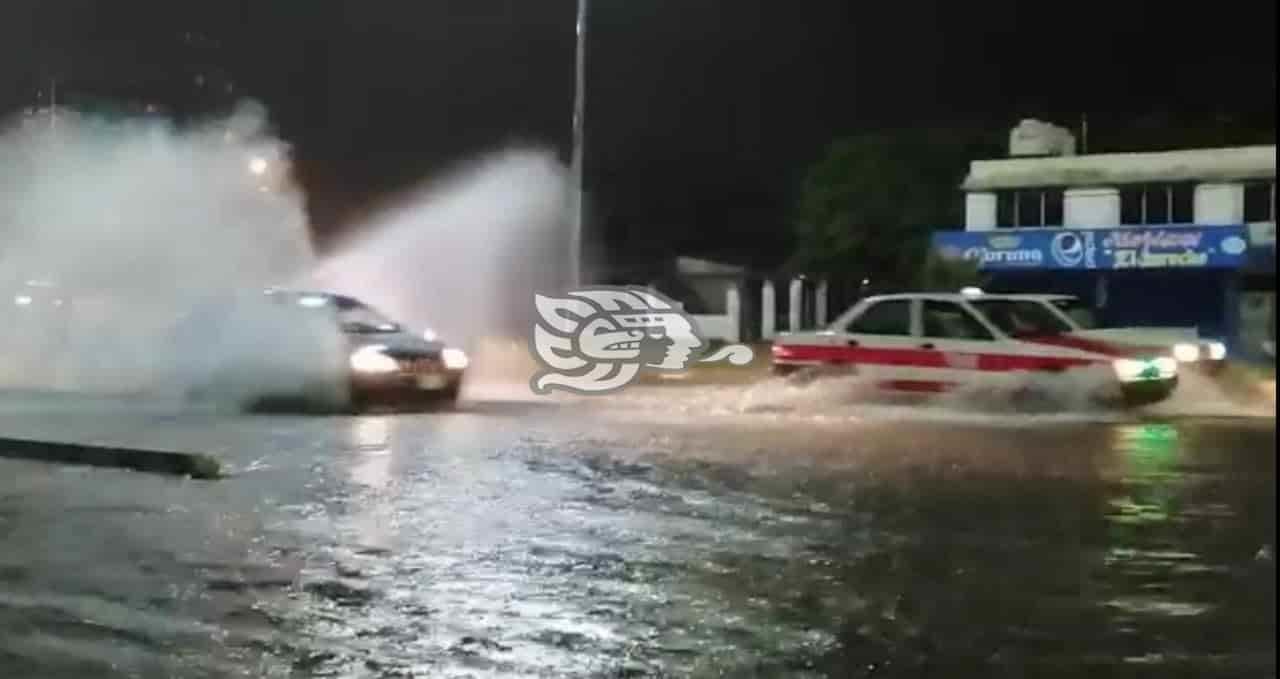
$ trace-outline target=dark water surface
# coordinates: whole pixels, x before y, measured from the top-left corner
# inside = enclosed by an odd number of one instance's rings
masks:
[[[1275,676],[1275,420],[976,417],[933,418],[886,410],[818,420],[744,414],[700,417],[563,405],[486,402],[457,413],[350,418],[228,417],[121,408],[11,408],[0,413],[3,435],[202,449],[224,458],[236,474],[217,483],[0,460],[0,677],[878,677]]]

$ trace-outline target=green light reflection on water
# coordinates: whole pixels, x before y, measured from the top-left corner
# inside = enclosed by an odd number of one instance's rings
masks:
[[[1130,496],[1115,499],[1110,503],[1117,513],[1109,517],[1115,523],[1127,525],[1161,523],[1169,520],[1171,504],[1176,493],[1175,469],[1180,450],[1180,437],[1176,426],[1160,423],[1145,423],[1117,427],[1116,451],[1123,454],[1127,463],[1127,475],[1132,482]]]

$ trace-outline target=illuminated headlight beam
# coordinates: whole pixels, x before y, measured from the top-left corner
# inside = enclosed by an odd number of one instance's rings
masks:
[[[378,345],[361,348],[352,353],[349,360],[351,369],[359,373],[372,374],[385,374],[399,371],[399,365],[395,360],[382,351],[386,348]]]
[[[1191,363],[1200,360],[1200,348],[1196,344],[1188,343],[1177,343],[1172,348],[1172,354],[1175,359],[1183,363]]]
[[[1177,374],[1177,361],[1173,358],[1164,356],[1149,360],[1121,358],[1113,361],[1113,369],[1118,379],[1124,383],[1153,380],[1173,379]]]
[[[456,348],[445,348],[440,355],[446,368],[450,370],[462,370],[468,367],[469,363],[469,358],[463,350]]]

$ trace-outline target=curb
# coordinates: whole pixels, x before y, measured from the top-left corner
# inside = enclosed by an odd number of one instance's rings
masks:
[[[137,471],[185,476],[197,479],[217,479],[223,477],[221,464],[214,458],[204,454],[123,448],[0,437],[0,458],[21,459],[45,462],[129,469]]]

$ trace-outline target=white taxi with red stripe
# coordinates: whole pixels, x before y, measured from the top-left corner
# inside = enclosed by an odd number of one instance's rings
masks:
[[[1215,373],[1224,368],[1227,357],[1227,347],[1222,341],[1200,337],[1196,327],[1099,327],[1092,311],[1075,296],[1059,294],[1008,294],[1002,298],[1037,301],[1045,305],[1073,329],[1063,336],[1074,340],[1076,346],[1083,348],[1098,346],[1105,352],[1123,348],[1129,352],[1164,353],[1172,356],[1186,367],[1193,367],[1200,372]],[[972,289],[969,294],[984,294]]]
[[[839,317],[823,331],[782,333],[771,348],[774,371],[784,373],[808,366],[829,366],[850,369],[888,390],[936,393],[966,386],[997,385],[1012,372],[1053,376],[1091,372],[1129,404],[1151,403],[1166,398],[1178,384],[1178,361],[1166,353],[1149,347],[1131,347],[1072,335],[1077,329],[1042,301],[1013,295],[911,293],[867,297]]]

